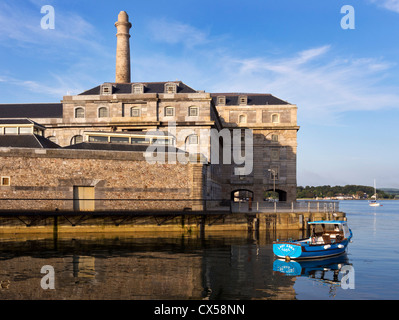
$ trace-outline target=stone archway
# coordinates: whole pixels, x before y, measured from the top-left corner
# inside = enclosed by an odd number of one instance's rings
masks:
[[[287,192],[283,190],[279,189],[274,189],[276,190],[270,189],[266,190],[265,191],[265,192],[274,191],[277,193],[278,193],[278,198],[279,202],[285,201],[283,202],[287,201]]]
[[[244,202],[253,201],[254,196],[254,192],[250,190],[246,189],[236,189],[231,192],[231,200],[234,202]]]

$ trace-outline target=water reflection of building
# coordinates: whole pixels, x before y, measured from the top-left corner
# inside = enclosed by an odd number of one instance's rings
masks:
[[[177,237],[159,238],[88,240],[81,239],[69,240],[59,240],[55,251],[53,241],[18,241],[8,242],[0,260],[0,280],[10,280],[10,286],[2,295],[2,299],[189,299],[295,299],[292,278],[274,275],[272,270],[273,254],[266,243],[255,244],[244,235],[235,238],[211,237],[203,239],[195,238],[181,238]],[[55,290],[43,290],[40,286],[40,279],[44,276],[40,272],[42,265],[52,265],[55,271]]]

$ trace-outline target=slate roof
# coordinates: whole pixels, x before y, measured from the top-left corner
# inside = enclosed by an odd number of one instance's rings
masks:
[[[31,120],[26,118],[22,118],[18,119],[13,118],[7,119],[9,118],[1,119],[0,117],[0,125],[17,125],[32,124],[40,127],[45,128],[45,127]]]
[[[116,151],[128,151],[145,152],[149,145],[140,145],[117,143],[97,143],[99,142],[92,143],[88,142],[84,142],[64,147],[62,149],[76,149],[93,150]],[[168,146],[162,146],[165,148],[159,148],[155,151],[162,152],[163,150],[166,152],[173,152],[171,153],[180,152],[185,152],[177,148]]]
[[[165,83],[178,83],[177,89],[177,93],[196,93],[197,91],[180,81],[167,81],[165,82],[137,82],[137,84],[144,84],[144,93],[164,93],[165,89]],[[128,94],[132,93],[132,83],[111,83],[113,86],[113,94]],[[100,89],[101,85],[100,85],[79,94],[80,95],[100,95]]]
[[[247,105],[287,105],[291,103],[280,99],[270,94],[248,93],[211,93],[212,100],[217,106],[217,96],[226,96],[226,106],[235,106],[239,105],[239,96],[247,96]]]
[[[27,135],[0,135],[0,147],[9,147],[30,148],[60,148],[60,146],[53,142],[41,136],[33,134]]]
[[[0,118],[63,118],[63,109],[61,103],[27,103],[25,104],[0,104]]]

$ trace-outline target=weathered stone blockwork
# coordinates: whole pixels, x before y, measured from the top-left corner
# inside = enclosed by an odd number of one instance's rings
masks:
[[[202,209],[201,202],[192,200],[202,199],[202,189],[200,185],[203,180],[203,169],[201,164],[167,164],[151,164],[147,162],[141,152],[121,152],[74,150],[54,150],[20,149],[0,149],[0,174],[9,176],[11,180],[11,186],[0,186],[0,210],[17,210],[70,211],[74,210],[74,187],[94,187],[95,193],[95,211],[136,210],[180,210]],[[145,201],[148,199],[170,199],[161,201]],[[8,198],[13,199],[32,199],[30,200],[3,200]]]

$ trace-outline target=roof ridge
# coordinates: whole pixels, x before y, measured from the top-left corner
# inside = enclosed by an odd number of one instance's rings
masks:
[[[272,96],[272,94],[268,93],[257,93],[241,92],[224,92],[220,93],[211,93],[211,95],[227,95],[225,96],[232,95],[257,95]]]
[[[33,136],[34,136],[36,140],[43,149],[44,147],[43,145],[36,136],[36,134],[33,134]]]

